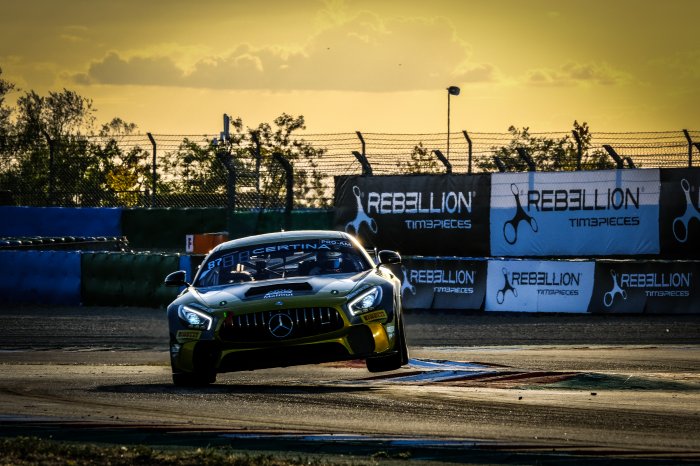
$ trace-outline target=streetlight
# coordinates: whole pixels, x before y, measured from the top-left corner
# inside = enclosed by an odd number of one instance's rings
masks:
[[[450,146],[450,96],[453,95],[458,96],[460,93],[460,88],[456,86],[451,86],[447,88],[448,95],[447,120],[447,157],[449,160]]]

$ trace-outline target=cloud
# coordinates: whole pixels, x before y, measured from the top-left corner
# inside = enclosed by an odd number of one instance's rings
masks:
[[[572,62],[568,62],[557,69],[535,69],[531,70],[526,73],[525,81],[531,85],[542,86],[572,86],[594,84],[608,86],[616,85],[629,80],[630,76],[621,71],[613,69],[605,64],[597,64],[593,63],[577,64]]]
[[[470,62],[471,48],[457,37],[451,24],[445,19],[425,19],[397,18],[383,21],[367,12],[328,27],[313,35],[306,44],[293,49],[278,47],[257,47],[242,43],[225,55],[203,57],[185,70],[177,65],[175,59],[165,56],[139,56],[125,59],[114,51],[91,65],[86,73],[75,75],[74,79],[80,83],[124,85],[128,84],[174,86],[222,89],[317,90],[342,90],[380,92],[431,89],[437,89],[453,84],[496,81],[498,74],[494,64]]]
[[[122,58],[115,52],[111,52],[102,61],[91,64],[87,74],[80,74],[75,76],[75,80],[82,84],[90,84],[94,83],[120,85],[130,84],[145,85],[181,85],[183,77],[183,71],[176,66],[172,59],[165,57],[136,57],[126,60]]]

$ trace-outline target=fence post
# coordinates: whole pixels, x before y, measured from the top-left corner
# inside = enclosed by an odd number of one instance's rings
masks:
[[[472,141],[466,130],[463,130],[462,132],[468,144],[468,173],[471,174],[472,170]]]
[[[255,146],[250,148],[251,151],[256,163],[256,204],[259,213],[262,208],[261,202],[260,181],[261,157],[261,146],[258,133],[257,131],[251,132],[251,137]]]
[[[577,145],[577,166],[576,170],[579,171],[582,169],[582,142],[580,138],[580,136],[576,130],[572,130],[572,133]]]
[[[452,172],[452,167],[450,162],[449,161],[442,153],[439,149],[435,149],[437,150],[433,150],[433,151],[440,162],[442,162],[446,169],[446,174],[451,174]]]
[[[151,207],[156,207],[156,193],[157,171],[157,147],[155,139],[153,137],[152,133],[148,132],[147,131],[147,135],[152,145],[152,186]]]
[[[493,159],[493,160],[497,167],[500,173],[501,172],[502,173],[507,171],[507,167],[506,166],[501,159],[501,158],[494,154]]]
[[[365,141],[361,132],[356,130],[356,134],[361,142],[362,148],[362,152],[360,153],[357,151],[352,151],[352,153],[360,163],[362,168],[362,176],[372,176],[372,169],[370,164],[366,156],[366,146]]]
[[[223,142],[218,145],[215,139],[212,143],[216,152],[215,154],[217,159],[222,163],[227,170],[228,175],[227,178],[227,205],[230,217],[232,217],[236,204],[236,188],[237,176],[236,169],[231,156],[230,151],[226,151]]]
[[[693,142],[691,137],[687,129],[683,129],[683,132],[687,140],[688,144],[688,167],[691,168],[692,166],[692,156]]]
[[[286,174],[286,190],[285,215],[285,230],[291,229],[291,212],[293,208],[293,199],[294,195],[293,191],[294,187],[293,168],[290,162],[279,152],[276,152],[272,154],[275,161],[277,161],[283,168]]]
[[[526,148],[520,147],[516,148],[516,149],[520,158],[526,163],[528,167],[528,171],[532,172],[536,171],[536,165],[535,163],[529,154]]]
[[[618,170],[624,168],[624,163],[627,162],[629,168],[636,168],[636,167],[632,160],[629,156],[624,158],[620,157],[612,147],[612,146],[606,144],[606,145],[601,146],[606,150],[610,156],[616,162]]]
[[[55,155],[55,146],[54,142],[46,131],[42,129],[41,131],[47,142],[49,149],[49,168],[48,191],[48,201],[49,205],[53,205],[55,202],[55,169],[54,165]]]

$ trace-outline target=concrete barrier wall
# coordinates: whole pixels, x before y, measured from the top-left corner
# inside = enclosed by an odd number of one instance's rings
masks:
[[[444,258],[407,257],[401,265],[393,268],[402,281],[402,295],[406,309],[482,311],[612,313],[700,313],[700,286],[696,283],[700,272],[700,261],[591,260],[587,261],[561,260]],[[191,282],[203,255],[160,254],[124,252],[32,251],[0,251],[0,269],[4,272],[0,287],[5,303],[16,304],[125,306],[163,307],[172,301],[181,290],[165,287],[162,282],[166,275],[177,270],[185,270]]]
[[[72,305],[79,305],[81,301],[80,295],[81,285],[81,266],[80,253],[71,251],[0,251],[0,271],[2,271],[2,280],[0,280],[0,292],[5,303],[24,304]]]
[[[166,249],[180,249],[184,251],[185,245],[185,238],[187,234],[216,232],[227,230],[227,214],[225,208],[135,208],[133,209],[124,209],[122,216],[122,234],[127,237],[131,246],[135,248]]]
[[[146,306],[157,307],[166,305],[177,296],[178,290],[163,286],[163,280],[167,274],[180,269],[180,255],[176,254],[116,253],[102,252],[104,253],[85,253],[81,255],[82,275],[82,284],[81,289],[82,301],[84,305],[134,306]]]

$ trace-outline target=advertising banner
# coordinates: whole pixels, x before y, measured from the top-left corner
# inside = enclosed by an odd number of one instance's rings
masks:
[[[488,243],[490,178],[488,174],[475,175],[422,175],[400,176],[363,176],[335,177],[335,228],[358,236],[365,246],[397,250],[403,254],[458,256],[487,256],[489,251]]]
[[[394,267],[394,271],[402,281],[402,295],[404,307],[408,309],[448,309],[479,310],[483,308],[484,299],[486,291],[486,279],[487,261],[453,258],[414,258],[404,257],[403,262],[399,267]]]
[[[659,204],[660,182],[658,169],[586,171],[585,172],[497,173],[492,175],[491,186],[490,242],[492,256],[562,256],[659,254]]]
[[[661,169],[660,231],[661,253],[663,257],[674,257],[686,259],[694,258],[700,258],[700,168],[691,168],[679,169]]]
[[[123,208],[104,208],[82,207],[78,208],[66,207],[46,207],[0,206],[0,236],[12,237],[51,236],[77,236],[81,237],[100,236],[112,237],[123,235],[121,221]]]
[[[526,260],[490,260],[488,264],[487,277],[487,290],[485,304],[485,311],[546,312],[560,312],[583,313],[587,312],[593,289],[595,266],[593,261],[548,261]]]
[[[596,313],[657,313],[662,314],[685,313],[700,313],[700,289],[697,282],[700,277],[700,262],[688,261],[599,261],[596,265],[596,282],[588,311]]]

